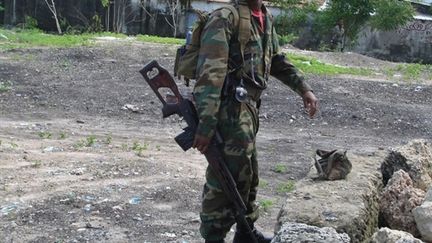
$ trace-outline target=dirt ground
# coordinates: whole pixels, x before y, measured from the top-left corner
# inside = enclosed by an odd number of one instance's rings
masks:
[[[172,138],[181,131],[182,123],[176,118],[162,119],[159,101],[137,71],[153,58],[172,71],[175,46],[156,44],[146,44],[129,41],[101,41],[96,46],[61,49],[38,48],[0,52],[0,82],[12,84],[10,90],[0,94],[0,242],[203,242],[198,232],[201,190],[204,182],[206,162],[201,154],[195,151],[182,152]],[[431,81],[373,80],[369,77],[341,77],[307,76],[320,102],[320,111],[316,119],[309,119],[303,110],[301,99],[275,79],[264,94],[260,117],[260,130],[257,143],[259,153],[261,182],[258,199],[264,205],[258,227],[267,232],[272,232],[278,212],[286,193],[280,186],[304,177],[310,168],[314,149],[344,148],[359,154],[370,154],[378,148],[386,150],[414,138],[432,139],[432,92]],[[396,65],[351,53],[308,53],[322,61],[336,64],[379,68]],[[127,103],[139,109],[135,112],[124,108]],[[227,237],[232,238],[233,230]]]

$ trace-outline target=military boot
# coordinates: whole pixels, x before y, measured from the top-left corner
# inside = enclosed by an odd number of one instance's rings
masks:
[[[249,243],[253,242],[250,235],[244,227],[239,227],[237,224],[236,231],[234,238],[233,243]],[[273,237],[264,236],[264,234],[259,231],[255,228],[253,224],[250,225],[250,226],[252,230],[252,234],[253,234],[258,243],[270,243]]]

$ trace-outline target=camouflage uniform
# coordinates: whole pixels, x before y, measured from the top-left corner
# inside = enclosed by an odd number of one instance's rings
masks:
[[[259,125],[258,116],[258,111],[261,92],[267,86],[268,74],[277,78],[299,94],[311,89],[298,74],[297,70],[282,55],[278,55],[279,47],[276,33],[269,12],[263,7],[265,13],[265,29],[261,31],[257,20],[251,16],[251,37],[245,48],[244,57],[243,73],[239,74],[245,81],[245,85],[249,95],[248,102],[240,103],[233,96],[233,91],[224,96],[223,88],[228,69],[228,63],[239,55],[239,49],[234,48],[233,42],[236,38],[237,30],[233,23],[234,19],[233,15],[228,9],[223,8],[213,12],[201,35],[201,45],[198,63],[198,79],[194,89],[194,96],[200,122],[196,134],[211,138],[217,128],[225,142],[223,150],[225,160],[237,184],[238,189],[248,209],[248,219],[253,222],[258,218],[257,206],[255,202],[258,183],[258,167],[255,140]],[[226,234],[235,222],[229,200],[225,196],[212,170],[207,168],[203,195],[200,232],[206,240],[219,240],[225,238]],[[257,85],[251,85],[252,69],[255,73],[254,77]]]

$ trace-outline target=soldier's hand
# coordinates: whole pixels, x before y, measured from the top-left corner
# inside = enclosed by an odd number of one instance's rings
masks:
[[[196,134],[195,137],[192,147],[197,149],[198,150],[202,153],[204,154],[206,152],[211,141],[211,139],[204,136],[203,136]]]
[[[315,96],[311,91],[307,91],[302,95],[303,103],[304,101],[304,106],[310,117],[311,118],[313,118],[315,114],[318,109],[318,100]]]

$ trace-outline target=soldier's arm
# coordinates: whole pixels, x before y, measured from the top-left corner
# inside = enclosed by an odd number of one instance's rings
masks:
[[[279,52],[279,47],[277,35],[273,26],[272,34],[273,56],[271,64],[270,74],[278,79],[288,86],[297,93],[302,96],[307,91],[312,91],[311,87],[306,83],[303,76],[299,70],[292,64],[289,61],[285,56],[285,55]]]
[[[296,68],[287,59],[284,54],[279,53],[279,46],[277,38],[277,35],[273,27],[272,39],[274,54],[272,60],[270,74],[278,79],[288,86],[302,97],[304,105],[311,118],[314,116],[318,108],[318,100],[312,92],[311,88],[304,80],[304,78]]]
[[[227,72],[227,66],[229,50],[229,43],[232,33],[233,17],[231,12],[222,9],[213,13],[206,25],[201,36],[201,46],[197,65],[198,77],[194,90],[194,95],[197,111],[199,118],[199,123],[196,135],[200,137],[211,138],[214,134],[218,118],[218,114],[220,103],[220,98],[225,76]]]

